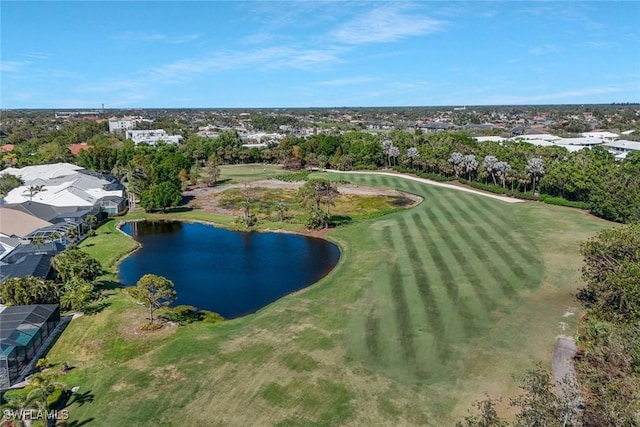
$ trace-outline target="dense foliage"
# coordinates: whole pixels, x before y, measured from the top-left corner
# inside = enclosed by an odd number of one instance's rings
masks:
[[[9,193],[11,190],[20,186],[24,183],[20,178],[10,174],[2,174],[0,177],[0,197],[1,197]]]
[[[579,331],[578,341],[581,351],[577,367],[586,398],[585,421],[589,426],[640,426],[640,223],[601,232],[582,246],[582,253],[585,259],[583,278],[586,284],[578,295],[588,311]]]
[[[47,280],[37,277],[27,276],[15,277],[4,280],[0,285],[0,303],[7,305],[53,304],[59,302],[60,298],[60,286],[52,281]]]
[[[162,127],[169,132],[181,133],[186,139],[182,145],[162,144],[156,146],[136,145],[119,135],[107,134],[105,125],[88,122],[70,122],[51,130],[32,119],[10,128],[10,140],[16,148],[2,156],[3,166],[20,166],[61,161],[71,161],[92,170],[112,173],[126,183],[133,200],[144,199],[143,205],[150,210],[161,210],[177,203],[174,190],[188,184],[203,183],[214,186],[219,174],[218,165],[261,162],[282,164],[293,171],[303,168],[370,169],[389,167],[441,180],[463,179],[486,190],[563,205],[589,208],[594,214],[610,220],[627,223],[640,220],[640,153],[630,153],[624,161],[616,162],[612,154],[600,147],[572,152],[557,146],[542,147],[522,142],[478,142],[464,132],[425,133],[396,129],[377,134],[352,130],[341,133],[321,133],[304,137],[288,135],[277,144],[263,149],[243,147],[243,141],[237,131],[222,131],[216,138],[201,137],[191,133],[189,123],[181,119],[161,116],[144,126]],[[275,130],[302,123],[292,115],[254,114],[252,121],[255,130]],[[157,185],[170,181],[172,197],[159,201]],[[85,141],[89,147],[74,158],[68,149],[69,144]],[[569,132],[564,127],[556,132]]]

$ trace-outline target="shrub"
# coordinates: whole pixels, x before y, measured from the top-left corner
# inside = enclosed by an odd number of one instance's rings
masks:
[[[300,171],[277,175],[272,178],[273,179],[288,182],[305,181],[310,173],[310,171],[306,170],[302,170]]]
[[[29,388],[22,388],[20,389],[13,389],[5,391],[2,395],[2,404],[6,403],[12,401],[10,400],[20,399],[27,396],[31,391],[31,389]]]
[[[59,409],[63,406],[68,397],[68,392],[61,388],[56,388],[47,398],[47,407],[51,410]]]
[[[164,308],[159,312],[159,316],[165,320],[174,322],[179,323],[188,323],[196,320],[197,308],[189,305],[179,305],[172,308]]]
[[[202,310],[198,312],[200,318],[203,322],[217,324],[215,323],[220,323],[224,321],[224,319],[220,314],[210,311],[206,310]]]
[[[582,209],[588,209],[589,206],[588,203],[580,201],[572,201],[565,199],[561,197],[555,197],[544,194],[541,194],[538,200],[548,204],[577,208]]]

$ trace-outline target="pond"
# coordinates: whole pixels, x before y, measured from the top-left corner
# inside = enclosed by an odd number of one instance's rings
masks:
[[[143,275],[148,273],[163,276],[173,281],[178,298],[173,305],[185,304],[219,313],[226,318],[233,318],[252,313],[286,295],[315,283],[333,269],[339,260],[340,254],[338,247],[326,240],[285,233],[264,233],[231,231],[204,224],[169,221],[153,222],[127,222],[121,229],[143,245],[119,264],[119,280],[125,285],[134,285]]]

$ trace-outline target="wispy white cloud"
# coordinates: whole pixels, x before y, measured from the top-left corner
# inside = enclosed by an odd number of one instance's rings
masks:
[[[21,56],[26,58],[33,59],[41,60],[50,58],[51,54],[44,52],[26,52],[21,54]]]
[[[176,44],[183,43],[195,40],[202,36],[199,34],[191,34],[175,36],[172,36],[160,33],[131,32],[125,32],[115,37],[116,39],[121,40],[151,42],[155,41]]]
[[[615,42],[611,41],[593,41],[589,42],[586,42],[582,45],[583,47],[599,49],[605,48],[609,48],[619,45]]]
[[[3,72],[7,72],[11,73],[23,71],[24,67],[30,64],[30,61],[0,61],[0,71]]]
[[[529,53],[534,55],[538,55],[553,54],[559,53],[563,50],[561,48],[555,45],[547,44],[543,45],[534,47],[529,50]]]
[[[381,80],[378,78],[371,77],[367,77],[361,76],[363,77],[349,77],[337,79],[321,81],[313,83],[314,85],[321,86],[344,86],[364,84],[373,82]]]
[[[215,51],[201,57],[176,61],[162,66],[152,67],[149,71],[153,77],[160,79],[170,79],[182,80],[192,74],[216,71],[223,71],[253,67],[264,70],[283,68],[311,69],[316,70],[320,67],[341,62],[340,55],[344,49],[340,48],[306,48],[281,46],[245,51],[229,50]]]
[[[382,6],[361,15],[350,21],[343,24],[330,33],[330,37],[337,42],[347,44],[356,44],[397,41],[412,36],[418,36],[441,31],[448,25],[445,21],[435,20],[417,13],[412,13],[411,7],[403,4],[392,4]]]

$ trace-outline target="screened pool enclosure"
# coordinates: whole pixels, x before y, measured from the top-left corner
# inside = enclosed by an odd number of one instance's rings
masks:
[[[44,304],[42,305],[7,306],[0,306],[0,389],[10,387],[18,378],[22,370],[26,367],[47,338],[54,330],[60,320],[60,313],[58,304]]]

